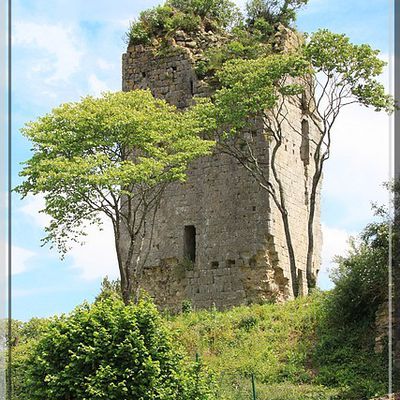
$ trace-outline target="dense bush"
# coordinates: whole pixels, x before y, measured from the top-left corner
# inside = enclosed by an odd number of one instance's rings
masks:
[[[148,45],[154,38],[163,39],[177,30],[182,30],[190,34],[197,31],[201,28],[214,31],[230,31],[233,42],[239,42],[245,48],[242,52],[245,58],[254,57],[251,53],[257,52],[257,44],[265,42],[271,37],[278,23],[288,26],[295,20],[297,10],[306,4],[309,0],[250,0],[247,4],[247,17],[246,21],[234,2],[230,0],[167,0],[165,4],[142,12],[137,21],[132,24],[127,35],[129,44],[134,45],[141,44]]]
[[[202,19],[208,19],[209,21],[213,21],[220,27],[226,28],[236,23],[240,18],[240,13],[234,2],[230,0],[169,0],[169,4],[178,10],[188,15],[193,15],[198,16]]]
[[[174,16],[174,11],[169,5],[164,5],[140,12],[139,20],[131,24],[131,26],[128,35],[129,44],[134,45],[142,44],[145,45],[150,43],[152,38],[159,36],[165,35],[173,28],[174,24],[173,20]]]
[[[234,25],[236,21],[240,19],[240,14],[234,3],[228,0],[170,0],[163,5],[141,12],[138,21],[132,23],[128,35],[127,33],[129,44],[134,45],[142,44],[145,45],[151,43],[152,38],[159,38],[163,39],[177,30],[182,30],[187,33],[191,33],[199,30],[201,26],[207,26],[208,28],[217,30],[226,28],[230,25]]]
[[[174,347],[167,330],[153,304],[147,300],[140,301],[138,305],[125,306],[119,299],[110,297],[96,302],[92,305],[85,304],[76,308],[70,315],[52,319],[46,331],[30,350],[30,354],[25,363],[25,374],[20,398],[27,400],[63,400],[67,399],[82,400],[117,400],[156,399],[175,400],[213,399],[213,381],[199,363],[188,363]]]
[[[235,59],[255,59],[270,54],[272,50],[271,45],[264,34],[256,30],[250,32],[244,24],[239,24],[231,30],[230,40],[218,47],[211,47],[205,51],[203,59],[196,63],[196,74],[201,79],[207,76],[210,77],[214,77],[214,87],[217,88],[219,83],[215,76],[216,72],[220,71],[222,67],[227,61]]]
[[[46,330],[49,322],[49,319],[39,318],[33,318],[27,322],[22,322],[14,320],[12,322],[12,336],[11,340],[12,358],[12,400],[29,400],[26,394],[26,368],[28,361],[32,354],[34,346]]]
[[[260,23],[260,21],[264,21],[271,27],[278,23],[288,26],[296,19],[296,11],[307,4],[309,0],[250,0],[246,6],[249,26],[253,26]]]

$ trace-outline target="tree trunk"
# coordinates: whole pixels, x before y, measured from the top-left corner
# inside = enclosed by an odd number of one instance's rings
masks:
[[[310,209],[307,224],[308,245],[307,248],[306,269],[307,283],[308,290],[309,292],[316,287],[316,277],[313,271],[314,240],[314,224],[316,201],[316,196],[318,187],[322,173],[322,165],[317,165],[316,161],[316,170],[313,177],[310,198]]]
[[[131,302],[132,298],[132,288],[131,277],[132,259],[133,258],[129,259],[129,250],[125,260],[124,261],[123,250],[119,230],[114,228],[115,248],[116,248],[117,258],[120,275],[120,279],[121,293],[124,304],[127,305]]]
[[[286,207],[285,195],[283,185],[278,173],[276,169],[276,156],[279,149],[282,143],[280,138],[276,138],[276,143],[273,149],[271,156],[271,161],[270,163],[274,178],[279,190],[279,200],[275,194],[271,193],[274,201],[278,208],[281,214],[285,235],[286,242],[288,250],[290,272],[291,276],[291,284],[294,298],[298,298],[299,292],[298,275],[297,272],[296,259],[291,236],[290,229],[290,224],[288,215],[288,211]]]
[[[288,249],[289,261],[292,285],[293,296],[296,298],[299,296],[299,286],[297,270],[296,263],[295,254],[292,242],[290,231],[290,227],[287,210],[281,211],[282,219],[284,227],[285,236]]]

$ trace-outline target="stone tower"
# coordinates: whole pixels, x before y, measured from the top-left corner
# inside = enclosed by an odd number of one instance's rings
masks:
[[[218,308],[222,308],[274,299],[283,300],[292,296],[287,248],[280,214],[266,192],[235,159],[225,154],[216,153],[193,162],[188,172],[188,182],[171,184],[166,191],[155,220],[153,236],[143,275],[143,286],[155,299],[157,305],[178,311],[186,299],[198,308],[206,308],[214,305]],[[157,51],[151,46],[129,46],[123,57],[123,90],[150,89],[155,97],[163,98],[170,103],[182,108],[189,106],[194,96],[205,96],[211,93],[209,85],[197,77],[195,63],[202,55],[203,48],[223,40],[210,32],[203,32],[193,38],[182,32],[177,32],[167,49]],[[301,130],[301,136],[286,125],[285,142],[278,158],[278,170],[282,177],[288,200],[287,206],[292,224],[292,235],[296,254],[301,294],[307,292],[305,267],[307,246],[306,221],[308,207],[305,194],[310,186],[312,173],[310,160],[313,153],[312,137],[316,134],[299,97],[289,104],[291,122]],[[268,163],[270,148],[263,131],[263,127],[260,123],[257,129],[246,133],[252,135],[259,158]],[[320,262],[321,238],[318,201],[315,225],[315,245],[314,272],[318,273]],[[276,36],[274,45],[277,51],[284,51],[296,38],[283,28]]]

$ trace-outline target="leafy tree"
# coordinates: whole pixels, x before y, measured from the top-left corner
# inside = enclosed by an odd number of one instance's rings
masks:
[[[199,363],[188,363],[176,348],[154,305],[147,299],[140,300],[137,305],[126,305],[120,300],[110,298],[98,301],[91,305],[85,304],[76,308],[71,314],[52,319],[46,331],[33,348],[29,357],[25,364],[24,395],[31,400],[63,400],[67,399],[108,400],[162,399],[169,400],[205,400],[215,398],[213,379]]]
[[[309,93],[308,101],[305,106],[309,111],[309,115],[320,134],[313,156],[314,170],[309,201],[310,206],[308,222],[307,280],[310,289],[315,286],[316,277],[312,273],[312,269],[314,249],[314,221],[318,186],[321,180],[324,164],[326,160],[330,157],[331,141],[334,125],[342,109],[352,104],[357,104],[368,107],[372,107],[375,111],[383,111],[390,113],[394,110],[395,104],[393,98],[385,92],[384,86],[375,79],[381,74],[386,63],[378,58],[379,50],[374,50],[368,44],[356,45],[351,43],[348,37],[343,34],[335,34],[326,30],[319,30],[311,36],[309,41],[304,47],[304,55],[314,69],[313,79],[303,79],[305,90]]]
[[[308,0],[250,0],[246,5],[249,26],[253,26],[263,21],[267,22],[271,27],[279,23],[288,26],[296,19],[296,11],[308,3]]]
[[[171,182],[185,180],[187,164],[197,157],[207,154],[214,143],[199,138],[201,127],[195,113],[190,110],[181,112],[164,101],[154,99],[150,92],[137,90],[126,93],[106,93],[101,98],[85,97],[80,102],[64,104],[34,122],[28,123],[22,131],[33,144],[33,154],[20,174],[25,179],[15,190],[23,196],[43,194],[46,202],[44,210],[52,219],[46,230],[47,235],[43,243],[52,242],[63,255],[69,248],[71,241],[81,241],[89,224],[101,224],[101,215],[112,221],[123,298],[126,303],[138,295],[142,270],[148,251],[143,245],[145,235],[151,227],[146,226],[146,217],[154,218],[161,197],[166,186]]]
[[[388,302],[388,285],[389,243],[391,239],[389,233],[389,220],[368,224],[358,237],[351,239],[351,249],[346,256],[336,257],[337,266],[332,272],[331,277],[336,285],[326,298],[324,308],[316,334],[318,338],[315,348],[314,357],[314,362],[319,371],[317,381],[325,385],[342,386],[344,392],[341,398],[357,400],[361,398],[371,398],[385,392],[387,379],[387,351],[378,354],[375,350],[376,326],[376,319],[377,311]]]
[[[354,103],[372,107],[377,111],[383,110],[390,113],[393,109],[394,103],[393,98],[385,93],[384,87],[376,79],[382,72],[385,63],[377,57],[379,52],[366,45],[353,45],[346,36],[334,34],[326,30],[321,30],[312,35],[302,49],[289,55],[275,54],[253,60],[235,60],[227,62],[217,74],[222,87],[213,97],[213,106],[208,109],[214,115],[214,128],[220,148],[237,159],[252,175],[273,200],[282,218],[289,258],[293,294],[297,296],[299,292],[296,259],[292,241],[291,227],[294,222],[290,220],[287,205],[287,194],[282,181],[282,177],[277,168],[277,161],[288,129],[302,136],[301,121],[293,121],[289,116],[289,100],[302,97],[302,106],[319,133],[319,137],[316,142],[312,143],[314,147],[311,190],[308,194],[309,214],[306,228],[308,237],[307,266],[307,281],[309,289],[314,288],[316,279],[312,272],[314,249],[314,232],[316,199],[324,165],[330,154],[331,136],[336,119],[343,108]],[[265,160],[265,155],[257,153],[257,142],[250,135],[242,134],[244,129],[250,131],[253,123],[264,125],[270,145],[270,158]],[[265,163],[269,163],[271,174],[265,167]]]
[[[11,320],[11,331],[12,335],[10,339],[4,335],[2,339],[4,343],[7,340],[10,345],[8,348],[12,355],[11,376],[12,400],[26,400],[27,398],[23,388],[24,384],[27,360],[32,353],[32,347],[46,330],[48,324],[48,320],[43,318],[33,318],[27,322],[23,322],[16,320]],[[8,321],[2,319],[1,324],[7,325]],[[8,358],[6,362],[8,364]]]

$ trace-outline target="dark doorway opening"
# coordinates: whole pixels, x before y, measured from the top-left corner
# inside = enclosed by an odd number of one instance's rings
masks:
[[[184,257],[193,262],[195,262],[196,254],[196,230],[194,226],[192,225],[188,225],[190,226],[185,226],[184,231]]]

